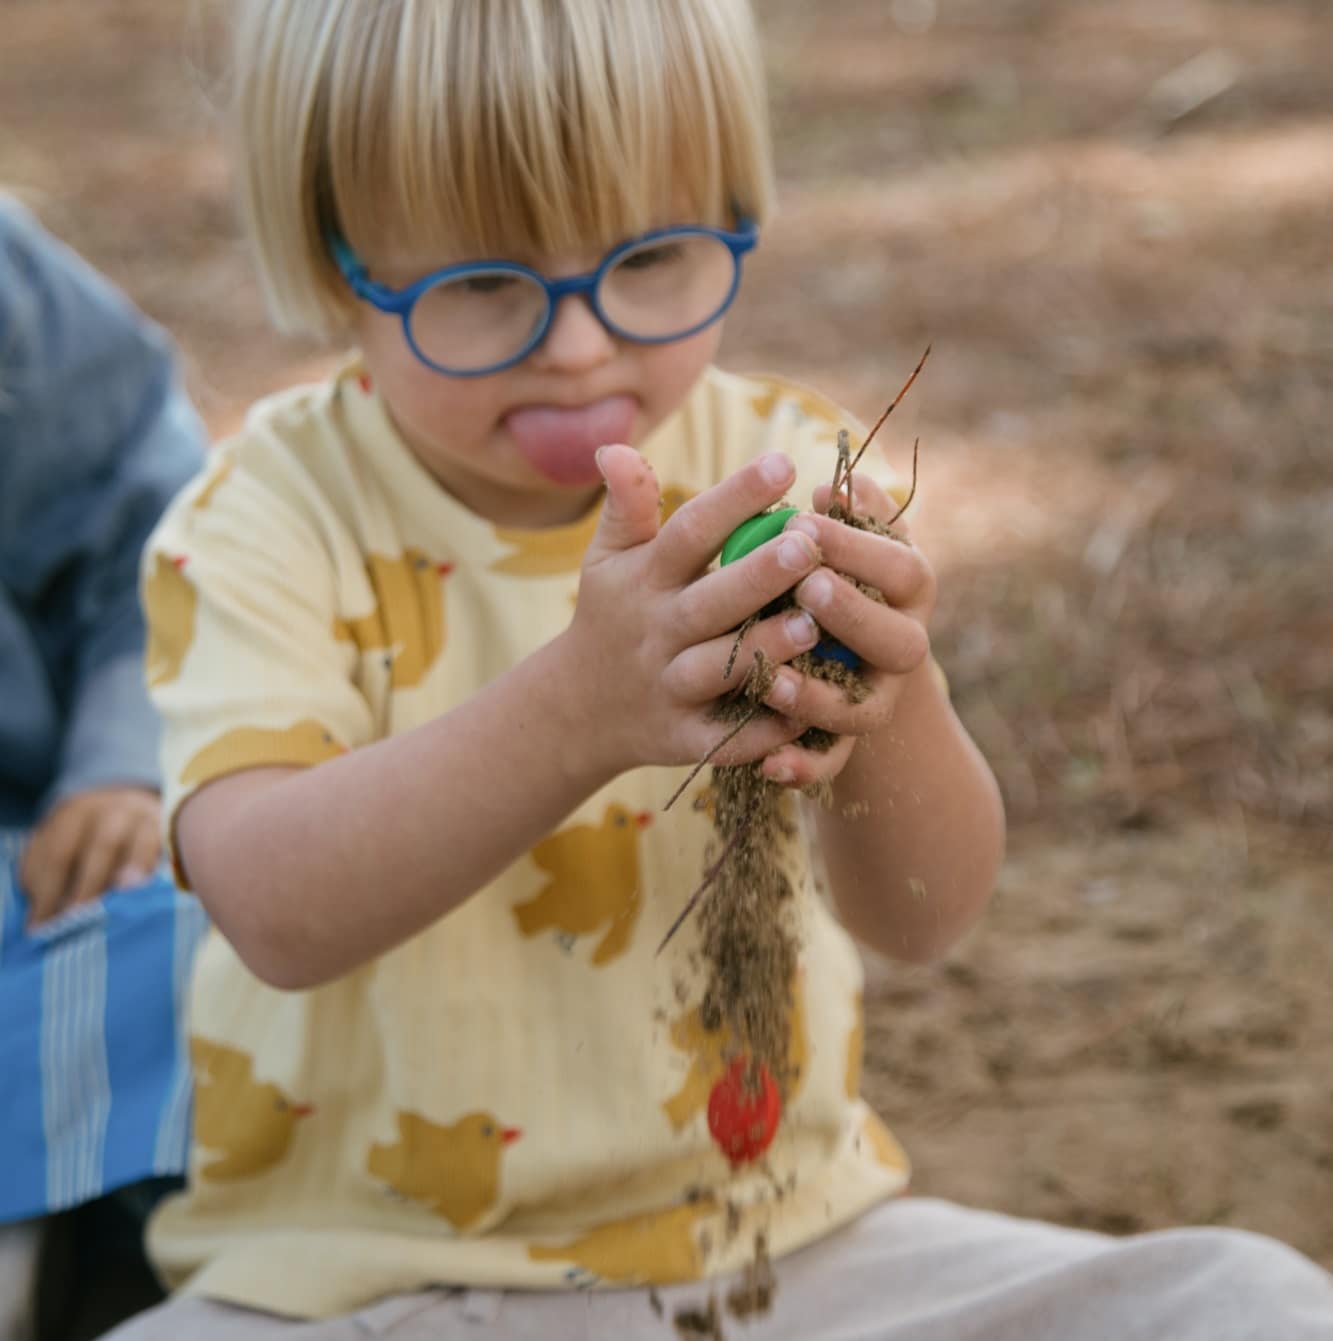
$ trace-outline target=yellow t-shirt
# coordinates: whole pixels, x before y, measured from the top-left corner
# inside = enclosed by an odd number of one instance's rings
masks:
[[[383,1295],[440,1283],[537,1288],[677,1282],[736,1268],[750,1259],[759,1229],[775,1256],[803,1245],[905,1187],[908,1165],[896,1141],[858,1097],[863,1029],[859,956],[815,889],[801,837],[787,840],[801,953],[789,1052],[795,1078],[776,1138],[762,1162],[733,1171],[707,1132],[707,1097],[722,1073],[724,1038],[701,1027],[694,919],[657,958],[658,943],[709,864],[711,821],[688,798],[661,812],[686,769],[642,769],[620,776],[493,882],[411,941],[335,982],[303,994],[276,992],[255,979],[216,931],[200,952],[189,1019],[197,1086],[190,1185],[151,1222],[150,1251],[168,1279],[192,1292],[297,1316],[333,1316]],[[445,714],[567,627],[596,512],[573,525],[529,532],[490,525],[439,488],[401,440],[367,378],[355,364],[331,381],[266,400],[163,519],[145,557],[149,677],[163,721],[167,813],[207,780],[251,766],[317,764]],[[813,484],[832,478],[837,426],[851,422],[824,399],[790,384],[711,371],[644,447],[671,509],[768,449],[791,453],[801,473],[791,500],[808,507]]]

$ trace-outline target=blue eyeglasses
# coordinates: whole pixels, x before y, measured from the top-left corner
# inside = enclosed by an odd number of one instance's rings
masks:
[[[734,300],[740,281],[742,256],[757,245],[758,227],[744,219],[736,232],[696,225],[658,229],[616,245],[592,272],[552,280],[525,266],[504,260],[485,260],[443,268],[399,290],[371,280],[363,263],[339,236],[329,238],[333,259],[355,295],[380,311],[400,316],[409,346],[422,362],[439,372],[455,377],[476,377],[498,372],[520,362],[542,342],[552,325],[560,299],[582,294],[607,331],[635,343],[664,343],[686,338],[718,321]]]

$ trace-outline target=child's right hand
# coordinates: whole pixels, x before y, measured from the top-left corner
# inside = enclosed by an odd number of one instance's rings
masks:
[[[819,566],[818,548],[807,536],[788,531],[717,572],[705,572],[733,528],[781,499],[796,477],[792,461],[780,454],[768,454],[686,503],[661,525],[659,485],[649,464],[630,446],[602,448],[597,459],[607,483],[607,496],[597,532],[585,556],[574,618],[563,639],[571,664],[571,684],[585,711],[589,742],[614,774],[635,766],[693,764],[707,755],[730,728],[709,713],[716,699],[742,684],[759,649],[771,662],[784,663],[815,644],[820,634],[808,615],[793,611],[761,621],[748,631],[729,677],[723,678],[739,625]],[[713,760],[723,764],[751,763],[799,736],[804,727],[788,718],[766,714],[745,727]]]
[[[160,859],[161,848],[161,807],[158,792],[134,785],[109,785],[75,793],[57,804],[35,828],[23,853],[19,875],[29,901],[29,926],[36,926],[77,905],[90,901],[110,890],[146,882]]]

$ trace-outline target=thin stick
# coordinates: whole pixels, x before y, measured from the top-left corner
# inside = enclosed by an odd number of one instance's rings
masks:
[[[663,808],[664,813],[670,808],[717,753],[721,749],[735,737],[766,706],[761,702],[756,702],[746,716],[740,720],[734,728],[711,748],[707,754],[696,765],[672,795]]]
[[[839,491],[844,478],[843,471],[850,468],[850,449],[849,436],[846,429],[839,428],[837,436],[837,456],[826,514],[837,501]]]
[[[744,621],[737,631],[722,677],[724,682],[729,679],[734,668],[744,636],[759,620],[761,612],[755,612]]]
[[[904,397],[922,370],[931,352],[932,345],[928,345],[916,367],[898,394],[873,426],[848,468],[848,475],[856,466],[880,428]]]
[[[890,528],[907,510],[914,498],[917,489],[918,467],[919,437],[914,441],[911,486],[908,495],[896,513],[884,524]]]
[[[749,826],[750,821],[748,817],[730,838],[716,862],[706,871],[702,883],[691,896],[668,930],[655,953],[659,955],[684,923],[703,895],[717,878],[725,862]]]

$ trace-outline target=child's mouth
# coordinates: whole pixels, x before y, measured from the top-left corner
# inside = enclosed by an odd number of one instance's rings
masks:
[[[594,455],[601,446],[629,442],[637,407],[636,399],[627,395],[616,395],[580,406],[535,405],[523,406],[510,411],[503,421],[521,455],[544,477],[554,483],[567,486],[585,486],[601,483]]]

